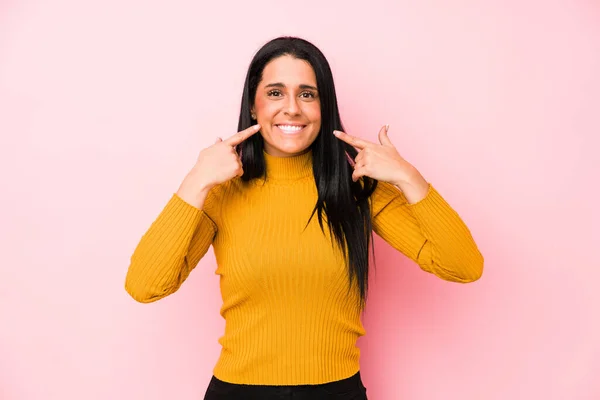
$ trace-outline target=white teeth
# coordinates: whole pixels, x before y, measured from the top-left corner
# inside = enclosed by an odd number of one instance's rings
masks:
[[[282,125],[278,125],[279,129],[286,133],[293,133],[298,132],[304,128],[301,126]]]

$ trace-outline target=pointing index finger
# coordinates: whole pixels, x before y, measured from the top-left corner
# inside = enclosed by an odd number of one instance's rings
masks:
[[[237,133],[224,141],[228,145],[235,147],[259,131],[261,125],[257,124]]]
[[[371,144],[371,143],[347,134],[343,132],[335,130],[334,135],[339,139],[360,150],[364,149],[366,147]]]

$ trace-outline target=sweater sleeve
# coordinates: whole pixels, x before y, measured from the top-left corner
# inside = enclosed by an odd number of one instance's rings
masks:
[[[417,263],[424,270],[444,280],[463,283],[476,281],[482,276],[484,260],[468,228],[457,213],[431,184],[424,199],[411,205],[400,190],[387,182],[379,182],[372,198],[373,222],[373,230],[393,247]]]
[[[151,303],[167,296],[177,291],[201,259],[207,252],[217,232],[217,225],[215,221],[216,207],[218,203],[213,189],[208,195],[202,210],[191,205],[180,198],[177,194],[173,194],[164,208],[142,237],[131,257],[125,281],[125,290],[137,301],[143,303]]]

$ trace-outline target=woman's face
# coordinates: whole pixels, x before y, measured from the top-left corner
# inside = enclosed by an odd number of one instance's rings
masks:
[[[264,140],[264,148],[268,154],[278,157],[290,157],[305,152],[313,142],[320,131],[321,123],[320,100],[314,71],[308,62],[286,55],[271,60],[264,68],[261,81],[258,86],[252,111],[261,127],[261,134]]]

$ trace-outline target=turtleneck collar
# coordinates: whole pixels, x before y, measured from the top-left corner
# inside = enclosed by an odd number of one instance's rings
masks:
[[[288,157],[275,157],[263,151],[266,167],[267,180],[288,180],[288,181],[301,179],[312,176],[312,152],[310,151],[299,155]]]

